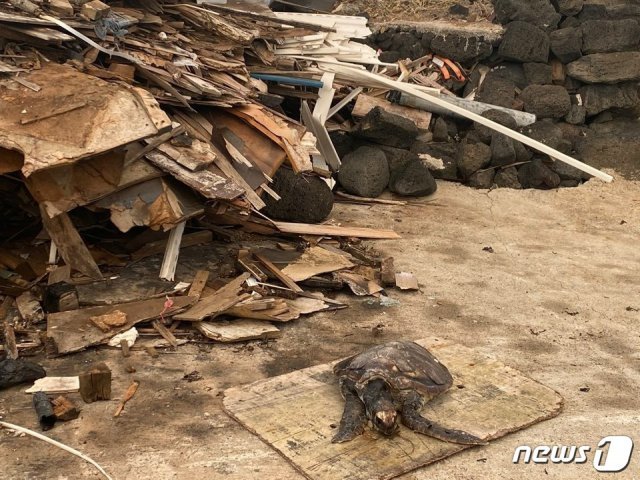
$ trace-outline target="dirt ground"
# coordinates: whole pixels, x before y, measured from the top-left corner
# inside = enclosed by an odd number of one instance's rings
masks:
[[[84,406],[80,419],[56,426],[48,435],[82,450],[100,463],[116,479],[202,479],[303,478],[284,459],[231,419],[220,409],[224,389],[335,359],[387,340],[433,337],[454,341],[495,357],[558,391],[566,400],[561,416],[404,476],[408,479],[478,479],[599,478],[590,463],[579,465],[512,465],[513,448],[522,444],[596,445],[603,436],[626,434],[640,442],[640,247],[640,183],[617,179],[612,185],[593,181],[579,188],[554,191],[482,191],[442,182],[435,200],[405,207],[338,205],[333,216],[338,222],[394,228],[404,237],[398,241],[375,242],[380,250],[395,257],[397,268],[415,273],[421,284],[420,293],[390,293],[402,303],[395,307],[374,307],[361,298],[344,297],[351,309],[307,317],[284,327],[282,339],[231,346],[187,345],[153,359],[143,351],[136,351],[125,361],[118,350],[101,349],[43,362],[51,375],[77,374],[89,362],[105,360],[114,371],[113,400]],[[0,430],[1,479],[73,479],[100,478],[93,468],[73,456],[33,439]],[[6,421],[36,429],[36,419],[22,387],[0,394],[0,415]],[[140,380],[140,388],[119,419],[111,416],[132,378]],[[629,468],[614,478],[640,478],[640,454],[637,450]],[[203,378],[190,383],[182,377],[196,369]],[[137,373],[126,373],[125,366],[134,365]],[[379,336],[373,332],[377,325],[384,325]],[[491,246],[493,254],[482,249]]]

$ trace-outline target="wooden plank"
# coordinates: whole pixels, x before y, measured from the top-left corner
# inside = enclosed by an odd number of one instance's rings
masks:
[[[165,299],[159,298],[119,304],[115,305],[92,307],[71,311],[49,314],[47,320],[47,337],[52,339],[59,354],[69,353],[82,350],[91,346],[104,343],[117,334],[127,330],[141,322],[153,320],[160,317],[160,313],[164,311],[163,316],[169,317],[192,305],[197,300],[190,297],[172,297],[174,305],[165,311],[164,307]],[[91,323],[88,318],[109,313],[116,309],[126,313],[127,321],[123,326],[114,328],[109,332],[105,333]]]
[[[326,162],[330,166],[333,171],[338,171],[340,167],[341,163],[340,159],[330,138],[328,131],[322,122],[311,114],[311,112],[306,101],[303,101],[301,105],[301,117],[305,125],[312,131],[318,142],[318,149]]]
[[[153,328],[171,345],[171,347],[175,349],[178,345],[178,341],[171,331],[163,324],[161,320],[153,320],[152,324]]]
[[[316,275],[341,270],[352,268],[355,266],[346,256],[329,251],[317,245],[306,250],[299,258],[292,262],[282,269],[282,273],[296,282],[303,281]]]
[[[210,274],[210,272],[205,270],[198,270],[192,282],[189,290],[187,295],[191,297],[199,299],[200,298],[205,287]]]
[[[66,213],[62,213],[51,219],[41,204],[40,208],[43,225],[67,265],[92,279],[102,279],[102,275],[99,268],[90,253],[84,242],[75,228],[69,217]]]
[[[11,324],[5,319],[3,323],[4,327],[4,346],[8,357],[15,360],[19,357],[16,341],[15,333],[13,325]],[[8,296],[5,300],[6,301],[10,299]]]
[[[24,392],[30,394],[38,392],[44,392],[50,394],[75,393],[79,391],[80,387],[79,376],[64,377],[48,376],[35,381],[34,385],[26,390]]]
[[[350,442],[335,444],[331,442],[344,407],[337,379],[332,372],[333,362],[241,386],[228,389],[224,392],[223,407],[227,413],[281,454],[305,477],[314,480],[333,480],[339,478],[354,480],[375,480],[390,479],[460,452],[471,447],[442,441],[413,432],[402,425],[397,435],[384,437],[370,430]],[[419,340],[418,343],[428,348],[452,373],[455,385],[464,385],[464,388],[453,388],[429,402],[425,414],[431,420],[451,428],[461,429],[484,439],[495,439],[558,415],[562,408],[563,398],[553,390],[492,358],[457,344]],[[483,451],[475,450],[481,457]]]
[[[269,260],[269,259],[257,252],[253,252],[253,255],[274,275],[284,284],[294,292],[301,292],[304,290],[297,285],[293,279],[281,270]]]
[[[146,154],[146,158],[156,166],[162,170],[167,172],[178,180],[202,194],[206,198],[214,200],[232,200],[242,195],[245,192],[239,187],[229,180],[208,170],[193,172],[183,167],[159,151],[154,151]]]
[[[397,233],[391,230],[357,227],[340,226],[326,225],[319,225],[298,223],[280,222],[274,221],[273,223],[281,232],[286,233],[304,235],[330,236],[345,237],[353,237],[377,239],[397,239],[402,238]]]
[[[237,320],[213,322],[199,322],[193,325],[205,336],[213,340],[224,343],[229,343],[253,340],[261,340],[277,338],[281,336],[280,330],[276,327],[262,321],[254,320],[245,320],[237,319]]]
[[[200,299],[197,304],[188,310],[180,314],[175,316],[175,320],[188,321],[201,321],[207,318],[212,318],[226,310],[246,298],[246,295],[241,295],[244,282],[251,276],[247,273],[244,273],[239,276],[215,292],[213,295]]]
[[[365,116],[376,107],[380,107],[389,112],[395,114],[408,118],[414,122],[418,128],[429,131],[432,114],[429,112],[392,103],[385,99],[374,97],[364,94],[360,94],[357,98],[356,102],[353,108],[352,115],[357,118],[361,118]]]
[[[160,278],[165,280],[172,281],[174,280],[180,249],[181,242],[184,230],[186,226],[186,221],[183,221],[170,231],[160,272]]]
[[[208,144],[197,139],[194,139],[191,147],[176,147],[168,143],[159,144],[156,149],[168,156],[181,165],[191,171],[201,171],[216,161],[216,155]]]

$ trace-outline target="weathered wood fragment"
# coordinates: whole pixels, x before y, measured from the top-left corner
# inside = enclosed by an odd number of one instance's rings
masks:
[[[111,396],[111,386],[112,376],[111,371],[105,363],[98,363],[83,373],[79,375],[79,387],[81,396],[86,403],[92,403],[101,400],[110,400]]]

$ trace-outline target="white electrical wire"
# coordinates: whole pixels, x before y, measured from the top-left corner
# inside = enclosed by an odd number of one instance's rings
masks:
[[[86,461],[94,466],[104,475],[107,480],[114,480],[99,464],[89,457],[78,451],[66,445],[59,442],[39,433],[23,427],[6,422],[0,421],[0,427],[2,427],[26,434],[51,444]]]

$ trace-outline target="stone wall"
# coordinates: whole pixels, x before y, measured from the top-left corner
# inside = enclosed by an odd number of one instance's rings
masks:
[[[598,168],[616,168],[626,161],[626,171],[640,173],[640,127],[636,120],[640,111],[640,3],[608,1],[558,0],[494,0],[496,21],[502,25],[501,35],[489,35],[468,30],[435,29],[428,24],[417,26],[384,26],[368,39],[372,45],[383,50],[382,59],[390,62],[405,58],[416,58],[432,53],[447,57],[475,70],[466,84],[449,81],[446,86],[462,96],[476,90],[475,100],[534,113],[538,119],[536,123],[520,129],[522,133]],[[417,142],[408,149],[443,159],[445,170],[433,171],[435,177],[466,182],[476,187],[549,188],[577,185],[587,179],[587,175],[487,129],[465,121],[433,117],[433,138]],[[483,115],[515,129],[510,117],[491,110]],[[480,87],[477,61],[490,69]]]

